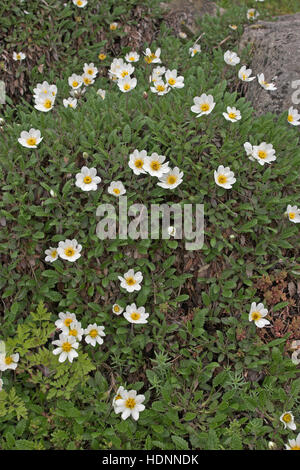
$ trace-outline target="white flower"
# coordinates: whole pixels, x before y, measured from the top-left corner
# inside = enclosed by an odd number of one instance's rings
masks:
[[[45,250],[45,254],[48,255],[45,257],[45,261],[51,263],[57,260],[58,258],[57,248],[54,248],[50,247],[49,249]]]
[[[117,401],[124,398],[124,392],[127,392],[123,386],[120,386],[117,391],[116,395],[114,396],[112,404],[113,404],[114,410],[117,405]]]
[[[138,53],[133,51],[130,52],[125,55],[125,60],[130,63],[131,62],[136,62],[138,61],[140,57]]]
[[[128,164],[131,169],[132,169],[135,175],[145,174],[146,172],[144,168],[145,160],[147,156],[147,154],[146,150],[139,151],[135,148],[134,152],[129,155],[129,160]]]
[[[75,262],[77,259],[81,257],[80,253],[82,249],[82,246],[78,243],[76,239],[70,240],[71,239],[67,239],[64,241],[60,241],[58,247],[57,251],[59,256],[63,259],[67,260],[71,262]]]
[[[143,280],[143,276],[141,272],[139,271],[135,273],[133,269],[131,269],[126,273],[125,273],[123,277],[119,276],[118,277],[119,281],[121,282],[120,287],[126,289],[128,293],[129,292],[138,291],[142,288],[140,284]]]
[[[230,169],[229,167],[225,167],[221,164],[215,172],[214,170],[214,178],[217,185],[222,187],[226,189],[231,189],[233,184],[237,181],[234,177],[234,174]]]
[[[48,112],[53,108],[55,100],[55,95],[54,97],[51,93],[46,94],[42,92],[40,94],[35,97],[35,104],[34,108],[40,111],[44,112]]]
[[[292,439],[288,441],[289,443],[289,445],[285,444],[286,450],[300,450],[300,433],[299,433],[296,438],[297,439]]]
[[[102,89],[98,89],[97,91],[97,95],[99,95],[103,100],[105,99],[106,91]]]
[[[158,80],[162,81],[162,76],[165,72],[166,70],[164,66],[157,66],[152,70],[152,74],[150,82],[152,81],[154,82]]]
[[[287,119],[290,124],[295,126],[299,126],[300,124],[300,115],[298,112],[298,110],[292,107],[290,107],[288,111],[288,117]]]
[[[157,185],[165,189],[173,189],[175,188],[182,183],[183,179],[183,172],[180,171],[178,167],[174,167],[173,169],[169,169],[169,172],[164,174],[159,179],[159,183],[158,181]]]
[[[289,412],[285,412],[280,416],[280,420],[284,425],[284,429],[288,428],[292,430],[296,430],[296,425],[294,421],[294,417],[290,410]]]
[[[68,79],[68,83],[73,90],[75,90],[81,87],[83,83],[83,81],[82,76],[76,74],[72,74]]]
[[[88,2],[87,0],[73,0],[73,4],[79,7],[80,8],[82,8],[86,6]]]
[[[98,72],[97,66],[96,68],[93,62],[89,64],[85,63],[83,68],[84,72],[85,75],[89,76],[89,77],[94,79],[97,76]]]
[[[120,181],[112,181],[109,186],[108,189],[108,193],[113,195],[117,197],[121,196],[126,193],[126,190],[122,182]]]
[[[256,19],[259,15],[259,12],[252,8],[250,9],[248,9],[247,14],[247,19],[251,19],[252,20]]]
[[[52,342],[53,345],[58,346],[57,348],[53,350],[53,354],[55,355],[59,355],[59,359],[58,359],[60,363],[64,362],[67,358],[72,364],[74,357],[78,357],[78,353],[74,350],[78,348],[79,344],[76,340],[76,338],[72,336],[67,336],[62,333],[62,334],[59,335],[59,340],[56,340]]]
[[[17,367],[19,359],[19,354],[17,353],[15,354],[8,355],[2,354],[0,356],[0,371],[4,371],[9,369],[11,370],[15,370]]]
[[[252,153],[253,158],[257,160],[260,164],[260,165],[264,165],[266,163],[271,163],[271,162],[276,160],[275,151],[272,144],[267,144],[266,142],[262,142],[259,146],[253,146],[253,155]]]
[[[122,79],[126,77],[130,77],[134,71],[136,69],[130,64],[125,63],[121,66],[120,66],[118,70],[115,74],[118,79]]]
[[[137,83],[137,79],[136,78],[132,78],[129,76],[125,76],[127,77],[118,80],[117,84],[119,88],[122,92],[128,92],[135,88]]]
[[[81,322],[75,320],[68,326],[64,324],[63,325],[61,329],[62,329],[62,333],[67,336],[71,336],[75,338],[76,338],[76,340],[80,342],[81,341],[84,330],[81,325]]]
[[[147,318],[149,317],[149,313],[146,313],[144,307],[137,308],[135,303],[131,303],[133,304],[126,306],[126,310],[123,314],[123,315],[128,322],[133,323],[140,324],[144,324],[148,323]]]
[[[292,360],[293,364],[297,365],[300,364],[300,356],[299,358],[300,352],[300,340],[296,340],[291,343],[291,348],[294,352],[292,354]]]
[[[175,237],[176,233],[176,228],[173,226],[169,226],[168,229],[168,234],[171,236]]]
[[[237,30],[238,28],[238,26],[234,24],[230,25],[229,24],[229,28],[233,30]]]
[[[150,89],[153,93],[157,93],[160,96],[167,94],[170,90],[170,86],[169,88],[168,84],[164,83],[163,80],[159,79],[154,81],[154,87],[152,86],[151,85]]]
[[[57,328],[62,330],[66,328],[69,328],[72,323],[76,321],[76,315],[67,311],[66,313],[62,312],[61,312],[58,314],[59,318],[60,319],[56,320],[55,325]]]
[[[262,328],[270,324],[270,322],[263,318],[268,314],[268,310],[264,307],[263,303],[256,304],[254,301],[251,305],[251,308],[249,314],[249,322],[254,321],[255,325],[260,328]]]
[[[148,64],[153,63],[161,63],[160,54],[161,54],[161,50],[162,49],[158,48],[155,53],[154,52],[153,54],[149,48],[146,48],[145,56],[145,60]]]
[[[244,145],[245,150],[247,155],[249,158],[249,160],[253,161],[255,160],[253,156],[253,147],[249,142],[245,142]]]
[[[123,67],[125,64],[123,59],[121,58],[119,59],[115,58],[111,64],[109,72],[110,79],[111,78],[115,80],[117,79],[116,75],[119,71],[121,67]]]
[[[89,168],[85,166],[81,167],[81,172],[76,174],[76,180],[75,185],[84,191],[93,191],[97,190],[97,186],[101,181],[101,177],[97,176],[97,172],[96,168]]]
[[[85,86],[88,86],[94,83],[95,81],[93,77],[91,75],[84,73],[82,76],[82,80]]]
[[[19,138],[18,137],[18,142],[23,146],[27,148],[37,148],[38,144],[42,141],[43,137],[41,137],[41,131],[36,129],[32,128],[28,131],[30,132],[24,131],[22,131]]]
[[[252,69],[247,69],[246,66],[242,66],[239,71],[238,73],[238,77],[243,81],[248,82],[255,80],[256,77],[255,76],[251,77]]]
[[[257,75],[258,81],[259,83],[264,89],[272,91],[278,89],[276,88],[274,83],[269,83],[266,81],[263,73]]]
[[[86,335],[85,340],[87,344],[91,344],[94,348],[98,342],[99,345],[103,344],[103,339],[101,338],[107,335],[104,332],[105,327],[103,326],[98,326],[95,322],[94,324],[87,325],[89,326],[84,330],[84,334]]]
[[[13,60],[16,61],[21,61],[25,59],[26,57],[26,55],[22,52],[18,52],[20,53],[13,52]]]
[[[300,223],[300,209],[296,206],[287,205],[286,214],[291,222],[296,223]]]
[[[115,414],[123,413],[121,415],[121,419],[126,420],[130,415],[136,422],[139,418],[139,413],[143,411],[145,407],[142,403],[145,399],[145,395],[137,395],[136,390],[127,391],[123,390],[123,397],[115,402]]]
[[[237,53],[227,50],[224,55],[224,61],[229,65],[234,66],[240,63],[240,59],[237,54]]]
[[[234,107],[229,107],[228,105],[227,109],[227,113],[224,112],[223,115],[225,119],[232,122],[236,122],[242,118],[240,111],[238,110]]]
[[[43,96],[43,94],[46,95],[51,95],[55,98],[57,93],[57,89],[56,85],[52,84],[51,86],[47,81],[45,81],[39,85],[39,82],[33,90],[34,94],[34,98],[36,99]]]
[[[65,108],[69,108],[68,107],[75,109],[77,106],[77,99],[75,98],[70,97],[67,99],[63,99],[63,104]]]
[[[187,38],[187,34],[181,31],[178,33],[178,36],[182,39],[186,39]]]
[[[112,308],[113,313],[115,313],[117,315],[123,314],[122,313],[124,309],[118,304],[114,304]]]
[[[4,380],[0,379],[0,391],[4,390],[3,389],[3,381]]]
[[[177,76],[177,70],[175,69],[171,71],[169,69],[165,74],[166,81],[168,85],[172,88],[183,88],[184,86],[184,82],[183,84],[184,78],[183,76]]]
[[[199,44],[195,44],[190,48],[189,49],[189,54],[192,56],[190,57],[194,57],[196,54],[201,52],[201,46]]]
[[[214,99],[212,95],[207,95],[204,93],[199,97],[197,96],[193,98],[194,104],[191,108],[191,111],[198,114],[196,117],[201,117],[202,115],[206,115],[211,113],[214,108],[216,103],[215,104]]]
[[[118,23],[116,22],[114,22],[110,24],[110,30],[112,30],[113,31],[117,29],[118,25]]]
[[[150,155],[152,156],[147,156],[145,157],[144,166],[144,170],[150,174],[151,176],[155,176],[159,178],[163,176],[163,174],[167,173],[170,171],[169,164],[168,162],[164,163],[166,157],[162,155],[159,155],[155,152]]]

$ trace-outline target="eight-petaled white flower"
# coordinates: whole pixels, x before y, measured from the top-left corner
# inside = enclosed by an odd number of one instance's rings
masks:
[[[68,336],[61,333],[59,336],[59,340],[52,341],[52,345],[59,346],[53,350],[53,354],[55,355],[59,355],[59,359],[58,359],[60,363],[64,362],[67,358],[72,364],[74,358],[79,356],[76,350],[79,346],[79,344],[76,340],[76,338],[72,336]]]
[[[64,241],[60,241],[58,245],[57,251],[59,256],[63,259],[67,260],[71,262],[75,262],[77,259],[81,257],[80,253],[82,249],[82,246],[78,243],[76,239],[67,239]]]
[[[88,2],[87,0],[73,0],[73,4],[79,7],[80,8],[82,8],[86,6]]]
[[[46,81],[42,82],[44,83],[38,83],[34,89],[33,88],[34,95],[34,99],[38,99],[40,96],[40,98],[44,95],[52,95],[53,98],[55,98],[57,93],[57,89],[56,85],[52,84],[51,85]]]
[[[206,115],[211,113],[214,108],[216,103],[215,104],[214,99],[212,95],[207,95],[204,93],[199,97],[197,96],[193,98],[194,104],[191,108],[191,112],[197,113],[197,117],[201,117],[202,115]]]
[[[236,180],[234,176],[234,172],[231,171],[229,167],[225,167],[222,165],[220,165],[217,170],[214,171],[214,178],[217,185],[222,187],[226,189],[231,189],[233,184],[237,181]]]
[[[76,315],[67,311],[66,313],[62,312],[61,311],[58,315],[59,319],[55,321],[55,325],[58,329],[62,330],[65,328],[69,328],[72,322],[76,321]]]
[[[296,430],[296,425],[294,421],[294,417],[291,411],[286,411],[288,412],[284,412],[280,417],[280,420],[284,425],[285,430],[287,428],[292,430]]]
[[[115,313],[117,315],[123,314],[122,313],[124,309],[118,304],[114,304],[112,308],[113,313]]]
[[[145,395],[137,395],[136,390],[127,391],[123,390],[123,398],[119,399],[115,403],[114,409],[116,414],[122,413],[120,417],[125,421],[130,415],[136,422],[139,418],[139,413],[145,409],[145,406],[142,404],[145,399]]]
[[[10,370],[14,370],[17,368],[19,359],[19,354],[17,353],[15,354],[8,355],[4,354],[0,354],[0,371]]]
[[[55,95],[54,97],[51,93],[46,94],[42,92],[40,94],[35,97],[35,109],[36,109],[43,112],[48,112],[53,108],[55,100]]]
[[[287,119],[290,124],[294,126],[299,126],[300,124],[300,115],[298,112],[298,110],[292,107],[290,107],[288,111],[288,115]]]
[[[227,50],[224,54],[224,61],[229,65],[234,66],[240,63],[240,59],[237,54],[237,53]]]
[[[291,222],[296,223],[300,223],[300,209],[296,206],[294,206],[288,205],[285,213],[288,217]]]
[[[277,90],[277,88],[274,83],[270,83],[266,81],[263,73],[259,74],[257,76],[259,84],[265,89],[271,91]]]
[[[137,308],[135,303],[131,303],[133,304],[126,306],[126,310],[123,314],[124,317],[128,322],[133,323],[140,324],[144,324],[148,323],[147,318],[149,317],[149,313],[146,313],[144,307],[141,307]]]
[[[262,328],[270,324],[270,322],[264,318],[268,314],[268,310],[264,307],[263,303],[256,304],[254,301],[251,305],[251,308],[249,314],[249,322],[254,321],[255,325],[260,328]]]
[[[75,185],[84,191],[93,191],[97,190],[97,186],[101,181],[101,177],[97,176],[97,172],[96,168],[89,168],[85,166],[81,167],[81,172],[76,174],[76,180]]]
[[[165,74],[165,78],[168,85],[172,88],[183,88],[184,86],[184,77],[182,76],[177,76],[177,70],[175,69],[173,70],[167,70]]]
[[[38,144],[42,141],[43,137],[41,137],[41,131],[36,129],[32,128],[28,131],[30,132],[25,131],[21,131],[20,138],[18,138],[18,142],[24,147],[29,148],[37,148]]]
[[[25,53],[21,52],[13,52],[13,60],[16,61],[21,61],[25,59],[26,57]]]
[[[118,79],[122,79],[126,77],[130,77],[133,73],[135,69],[135,67],[128,63],[125,63],[124,61],[123,65],[121,65],[115,75],[116,75]]]
[[[238,73],[238,77],[241,78],[239,79],[245,82],[249,82],[255,80],[256,77],[255,76],[251,77],[252,69],[247,69],[246,66],[242,66]]]
[[[45,256],[45,261],[51,263],[57,260],[58,258],[57,248],[54,248],[50,247],[49,249],[45,250],[46,258]]]
[[[131,169],[132,169],[135,175],[145,174],[146,172],[144,168],[145,160],[147,156],[147,154],[146,150],[139,151],[135,148],[134,152],[129,155],[129,160],[128,164]]]
[[[125,60],[130,63],[135,62],[137,62],[138,61],[140,57],[138,53],[134,51],[132,51],[128,53],[125,56]]]
[[[144,170],[152,176],[155,176],[159,178],[163,176],[163,174],[170,172],[169,163],[165,161],[166,157],[162,155],[159,155],[155,152],[150,155],[152,156],[147,156],[145,157],[144,166]]]
[[[85,336],[85,340],[87,344],[91,344],[94,348],[98,342],[99,345],[103,344],[103,340],[102,337],[106,336],[105,332],[104,331],[105,327],[103,326],[99,326],[95,323],[88,325],[88,326],[84,331]]]
[[[129,292],[139,291],[141,289],[141,285],[140,285],[143,279],[143,275],[140,271],[136,272],[132,269],[131,269],[122,276],[117,276],[120,281],[120,287],[125,289]]]
[[[183,172],[177,167],[172,168],[174,169],[169,169],[169,172],[164,174],[159,178],[159,183],[158,181],[157,185],[165,189],[173,189],[175,188],[182,183],[183,179]]]
[[[151,86],[150,89],[153,93],[155,93],[160,96],[167,94],[170,90],[170,88],[163,80],[159,79],[154,81],[154,86]]]
[[[120,90],[125,93],[130,91],[135,88],[137,84],[137,80],[134,76],[134,78],[129,77],[131,76],[125,76],[127,77],[118,80],[117,84]]]
[[[85,63],[83,68],[84,74],[90,76],[91,78],[95,78],[97,76],[98,72],[97,66],[96,68],[93,62],[89,64]]]
[[[253,20],[257,18],[259,16],[259,12],[256,10],[252,8],[250,9],[248,9],[247,14],[247,19]]]
[[[81,76],[82,78],[83,84],[86,86],[88,86],[94,83],[95,81],[95,79],[90,75],[86,73],[85,73]]]
[[[254,159],[258,161],[260,165],[264,165],[266,163],[271,163],[271,162],[276,160],[275,149],[274,149],[272,144],[267,144],[266,142],[262,142],[259,146],[253,146],[253,151],[252,155]]]
[[[81,325],[81,322],[77,321],[78,320],[73,320],[73,322],[68,326],[65,325],[65,323],[62,327],[62,333],[67,336],[71,336],[75,338],[76,338],[76,340],[80,342],[81,341],[84,330]]]
[[[83,81],[82,76],[76,74],[72,74],[68,79],[68,83],[71,87],[74,91],[75,90],[81,87],[83,83]]]
[[[112,181],[109,186],[108,189],[108,193],[113,195],[117,197],[124,195],[126,192],[126,190],[122,182],[120,181]]]
[[[238,110],[234,107],[229,107],[228,105],[227,109],[227,113],[224,112],[223,115],[225,119],[232,122],[236,122],[242,118],[240,111]]]

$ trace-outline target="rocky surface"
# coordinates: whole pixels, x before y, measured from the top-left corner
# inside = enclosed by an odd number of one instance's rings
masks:
[[[218,10],[222,13],[224,10],[220,8],[211,0],[173,0],[170,2],[161,2],[161,6],[165,13],[164,17],[166,22],[177,34],[181,31],[193,34],[197,34],[196,20],[203,16],[205,13],[213,16],[217,14]]]
[[[246,98],[251,102],[258,115],[263,114],[269,111],[275,113],[280,113],[292,106],[297,107],[300,103],[300,13],[293,15],[284,15],[271,22],[263,21],[258,21],[253,25],[246,27],[241,40],[241,49],[250,43],[252,52],[252,62],[247,64],[253,69],[253,74],[264,73],[266,82],[275,82],[277,87],[277,91],[269,91],[265,90],[255,81],[248,85],[245,94]]]

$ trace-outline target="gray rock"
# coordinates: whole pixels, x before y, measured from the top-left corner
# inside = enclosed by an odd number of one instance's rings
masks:
[[[278,114],[286,110],[291,106],[297,107],[300,102],[300,13],[293,15],[286,15],[279,17],[274,22],[264,21],[258,21],[253,25],[246,27],[241,40],[241,49],[250,43],[252,47],[252,60],[251,64],[246,64],[253,70],[252,74],[264,73],[266,82],[274,82],[277,87],[277,91],[268,91],[263,89],[259,84],[257,80],[247,85],[245,93],[246,98],[251,102],[258,115],[270,112]]]

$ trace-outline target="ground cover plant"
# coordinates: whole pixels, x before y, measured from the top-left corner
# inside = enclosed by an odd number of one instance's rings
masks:
[[[238,44],[244,25],[255,20],[248,11],[254,8],[263,19],[272,13],[293,12],[295,2],[219,2],[227,11],[222,15],[200,19],[198,36],[175,35],[165,25],[158,1],[127,1],[65,1],[50,0],[46,2],[9,2],[1,6],[1,77],[7,88],[6,102],[1,107],[0,173],[2,182],[0,208],[1,271],[0,362],[0,449],[202,449],[299,449],[299,332],[300,259],[299,252],[299,116],[295,108],[283,109],[280,116],[269,114],[258,117],[243,96],[243,82],[255,87],[263,70],[249,71],[250,49],[239,51]],[[98,239],[96,208],[105,203],[117,205],[121,194],[127,195],[128,204],[204,204],[205,232],[203,248],[190,252],[171,229],[169,239]],[[272,87],[262,76],[259,81],[269,94]]]

